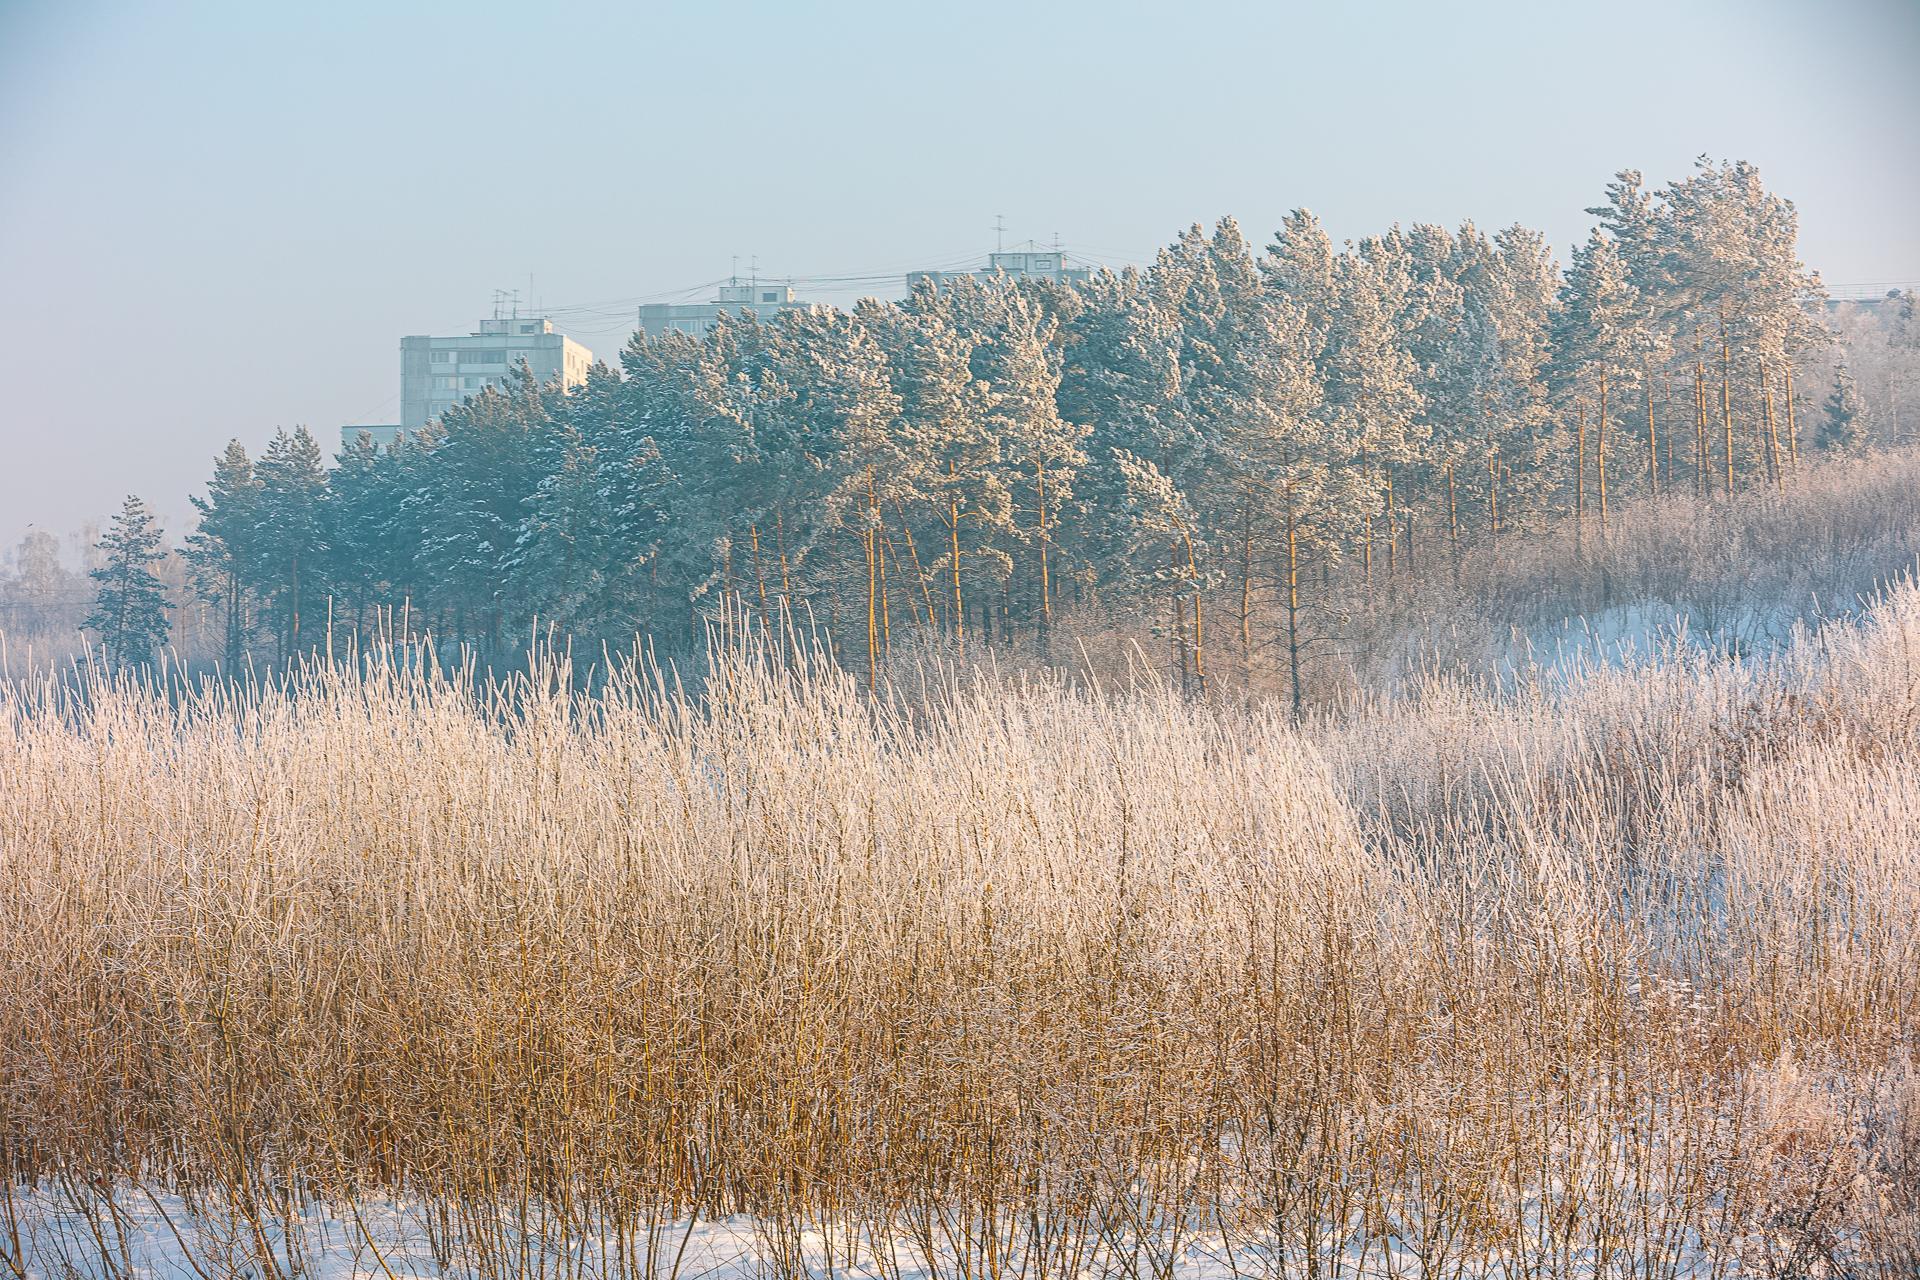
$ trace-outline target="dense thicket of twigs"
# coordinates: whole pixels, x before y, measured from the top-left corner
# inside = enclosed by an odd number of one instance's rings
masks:
[[[669,1269],[675,1221],[748,1210],[798,1259],[801,1230],[882,1274],[925,1256],[964,1276],[1155,1272],[1197,1240],[1259,1274],[1330,1274],[1331,1258],[1433,1274],[1658,1275],[1739,1265],[1752,1275],[1911,1275],[1920,1195],[1920,1087],[1913,1072],[1920,964],[1920,597],[1903,588],[1868,616],[1746,665],[1687,656],[1492,689],[1451,679],[1299,729],[1280,711],[1221,709],[1152,685],[1122,689],[934,675],[887,698],[804,650],[754,643],[726,652],[699,703],[643,667],[622,670],[594,700],[571,695],[558,668],[500,686],[443,679],[429,663],[317,668],[280,682],[167,697],[126,677],[0,691],[0,1265],[19,1265],[34,1229],[24,1186],[90,1224],[89,1268],[131,1274],[116,1231],[145,1189],[189,1193],[183,1242],[260,1275],[298,1268],[282,1227],[310,1197],[351,1205],[394,1192],[420,1204],[446,1260],[496,1276]]]

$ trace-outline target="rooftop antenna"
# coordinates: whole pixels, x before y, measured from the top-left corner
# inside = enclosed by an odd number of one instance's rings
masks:
[[[1004,214],[996,214],[995,230],[996,234],[996,253],[1001,252],[1004,248],[1003,240],[1005,228],[1004,223]]]
[[[732,255],[732,266],[729,283],[733,286],[737,287],[738,277],[738,254]]]
[[[757,253],[750,256],[750,286],[757,289]]]

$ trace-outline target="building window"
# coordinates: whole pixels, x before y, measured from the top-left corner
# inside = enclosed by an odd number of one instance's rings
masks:
[[[763,293],[763,302],[769,303],[773,303],[777,301],[777,293]]]
[[[463,363],[476,364],[503,364],[507,361],[504,349],[482,349],[465,352]]]
[[[456,354],[450,350],[434,350],[429,353],[430,363],[445,363],[452,362]]]
[[[433,387],[437,390],[451,390],[456,386],[457,380],[454,376],[435,376],[433,380]]]
[[[520,334],[532,334],[535,330],[534,324],[522,324],[519,328]]]

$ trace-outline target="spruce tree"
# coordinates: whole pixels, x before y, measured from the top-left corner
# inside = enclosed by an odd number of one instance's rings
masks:
[[[147,664],[169,635],[168,604],[164,587],[151,567],[166,558],[161,533],[146,505],[136,496],[129,494],[106,535],[96,545],[104,562],[89,575],[97,584],[94,609],[82,626],[97,634],[109,664],[120,666]]]
[[[1852,453],[1861,446],[1864,430],[1864,408],[1851,371],[1843,361],[1836,369],[1832,387],[1823,407],[1823,416],[1814,438],[1815,448],[1830,454]]]

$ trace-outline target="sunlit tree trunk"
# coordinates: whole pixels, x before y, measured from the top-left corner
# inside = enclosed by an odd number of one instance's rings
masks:
[[[1039,545],[1040,607],[1042,642],[1050,635],[1051,623],[1049,557],[1050,524],[1046,488],[1046,475],[1043,463],[1036,463],[1037,475],[1040,536]]]
[[[791,587],[789,561],[784,547],[783,514],[776,511],[776,547],[781,569],[781,592],[784,606],[791,608]]]
[[[887,573],[887,548],[890,540],[884,536],[884,527],[877,526],[875,536],[875,557],[878,565],[879,579],[881,645],[883,656],[890,660],[891,655],[890,636],[890,609]]]
[[[1501,464],[1497,451],[1489,459],[1489,490],[1488,499],[1489,533],[1492,544],[1497,547],[1500,533],[1499,486]]]
[[[1787,422],[1787,438],[1789,464],[1797,474],[1799,462],[1797,443],[1797,431],[1795,397],[1792,363],[1790,359],[1786,364],[1784,373]]]
[[[1660,492],[1659,459],[1658,439],[1652,389],[1652,378],[1650,366],[1643,361],[1643,385],[1648,451],[1648,471],[1650,491],[1653,496],[1658,496]]]
[[[948,519],[950,538],[950,560],[953,603],[954,634],[957,641],[964,642],[965,635],[964,612],[960,567],[960,541],[958,535],[958,513],[957,497],[952,488],[956,474],[954,464],[950,461],[948,466],[949,488]]]
[[[1721,405],[1722,410],[1723,442],[1725,453],[1724,494],[1731,497],[1734,479],[1734,451],[1733,420],[1730,395],[1731,377],[1730,341],[1724,317],[1721,324],[1722,354]]]
[[[1609,381],[1607,371],[1603,368],[1600,375],[1600,392],[1599,415],[1596,427],[1596,478],[1600,520],[1603,535],[1609,530],[1609,509],[1606,464],[1606,444],[1607,438]]]
[[[917,547],[903,509],[896,497],[895,502],[896,513],[901,523],[904,537],[910,553],[916,579],[920,586],[929,629],[936,630],[938,626],[935,608],[931,600],[930,587],[921,561],[917,553]]]
[[[1776,489],[1780,488],[1783,480],[1777,428],[1774,411],[1773,393],[1766,362],[1763,358],[1759,366],[1765,425],[1767,436],[1769,479]]]
[[[1245,484],[1243,495],[1242,522],[1242,548],[1241,567],[1242,577],[1239,596],[1239,626],[1242,649],[1243,666],[1250,663],[1251,645],[1250,617],[1251,613],[1253,554],[1252,549],[1252,523],[1253,483],[1250,478]]]
[[[878,654],[879,626],[877,603],[878,587],[878,553],[874,519],[876,506],[873,469],[870,465],[867,470],[867,484],[869,503],[864,539],[867,565],[867,636],[868,682],[870,692],[876,687]]]
[[[1453,581],[1458,586],[1460,569],[1460,543],[1455,480],[1453,463],[1450,461],[1445,464],[1450,551]]]
[[[1303,710],[1303,695],[1301,683],[1299,627],[1299,576],[1298,543],[1293,487],[1289,482],[1285,487],[1285,504],[1287,559],[1287,629],[1290,690],[1293,713],[1296,720],[1301,717]],[[1449,465],[1450,494],[1451,490],[1451,469]]]
[[[760,540],[756,523],[750,525],[750,532],[752,561],[762,622],[764,627],[767,611],[767,595],[762,567]]]
[[[1394,576],[1396,571],[1395,546],[1396,541],[1395,496],[1392,469],[1388,467],[1384,469],[1387,571],[1390,582]]]
[[[1575,520],[1575,556],[1581,554],[1584,530],[1585,504],[1586,425],[1585,402],[1579,400],[1576,405],[1577,412],[1576,449]]]
[[[1203,604],[1196,556],[1190,532],[1183,525],[1180,530],[1186,557],[1188,574],[1193,594],[1194,660],[1194,670],[1200,692],[1203,696],[1207,691],[1207,678],[1204,660],[1204,625]]]
[[[1698,358],[1697,352],[1694,389],[1696,434],[1695,483],[1696,496],[1704,499],[1710,492],[1707,422],[1707,402],[1703,359]]]

